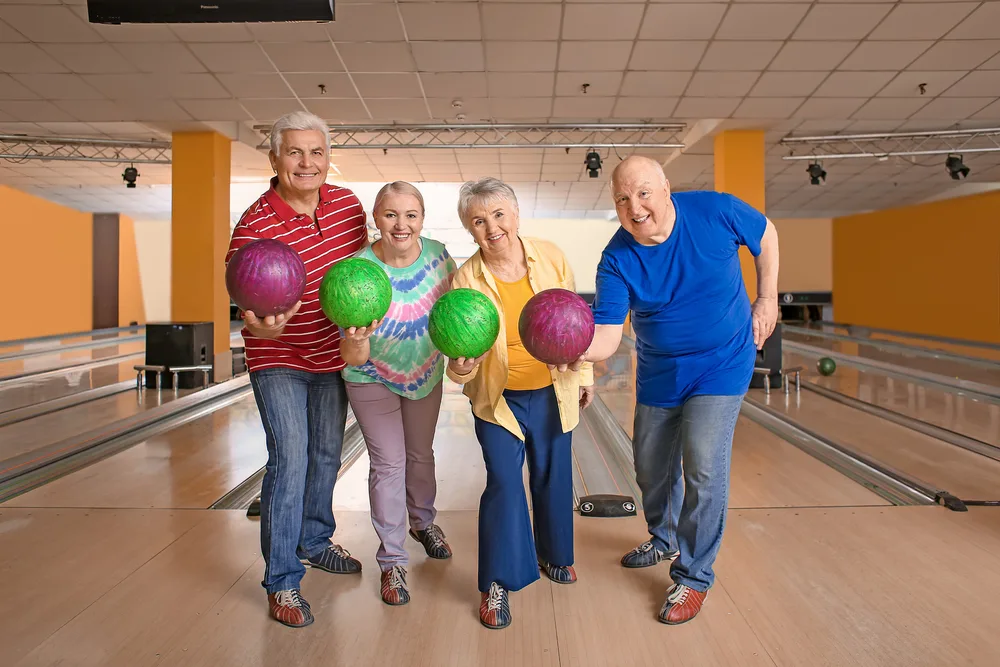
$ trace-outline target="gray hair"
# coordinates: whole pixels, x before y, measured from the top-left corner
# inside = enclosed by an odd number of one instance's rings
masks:
[[[470,210],[474,205],[496,200],[504,200],[510,204],[514,210],[518,212],[518,202],[513,189],[502,181],[493,177],[485,177],[475,181],[467,181],[460,188],[457,208],[459,217],[463,225],[468,229],[467,217]]]
[[[318,131],[324,134],[326,150],[329,151],[330,137],[328,124],[322,119],[313,113],[302,110],[297,110],[281,116],[273,125],[270,134],[270,148],[274,155],[279,155],[284,131],[305,130]]]

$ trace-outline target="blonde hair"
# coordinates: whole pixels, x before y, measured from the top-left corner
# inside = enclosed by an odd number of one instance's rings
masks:
[[[383,186],[379,191],[376,196],[372,211],[373,215],[377,215],[377,211],[382,199],[389,193],[398,194],[408,194],[413,196],[418,200],[420,207],[421,215],[425,215],[425,207],[423,197],[419,190],[413,185],[404,181],[394,181]]]

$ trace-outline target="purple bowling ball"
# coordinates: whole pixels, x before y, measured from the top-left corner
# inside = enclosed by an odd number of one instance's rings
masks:
[[[257,318],[287,312],[301,299],[305,289],[306,275],[305,266],[298,254],[286,244],[272,239],[260,239],[252,241],[241,247],[235,252],[226,269],[226,287],[234,303],[244,311],[252,311]]]
[[[574,292],[559,288],[550,288],[535,294],[528,300],[519,317],[518,328],[522,343],[530,355],[543,363],[557,365],[572,363],[588,349],[596,332],[592,311],[584,299]]]

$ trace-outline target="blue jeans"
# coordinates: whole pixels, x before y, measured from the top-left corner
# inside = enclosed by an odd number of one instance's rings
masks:
[[[713,565],[721,543],[727,511],[732,440],[743,396],[698,395],[690,398],[681,406],[665,408],[637,404],[635,409],[633,447],[637,482],[641,490],[645,516],[653,544],[660,550],[680,552],[670,568],[673,581],[704,592],[714,584]]]
[[[487,484],[480,501],[478,586],[481,592],[488,592],[491,582],[496,582],[509,591],[518,591],[539,578],[539,559],[554,565],[569,566],[574,562],[571,433],[563,433],[556,398],[552,385],[542,389],[522,391],[506,390],[503,395],[526,437],[524,442],[501,426],[475,418],[475,430],[482,448],[487,472]],[[534,530],[524,490],[522,470],[527,455],[534,521]]]
[[[346,420],[347,398],[341,373],[314,373],[285,368],[270,368],[250,373],[250,379],[265,431],[268,456],[261,491],[261,547],[266,565],[262,586],[270,593],[299,587],[305,568],[300,559],[317,555],[327,548],[336,527],[332,507],[333,490],[341,464],[341,454]]]

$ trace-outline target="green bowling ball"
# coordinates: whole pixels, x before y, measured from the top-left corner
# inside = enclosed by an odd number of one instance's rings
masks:
[[[833,359],[827,357],[823,357],[818,360],[817,367],[819,373],[824,376],[830,376],[836,371],[836,364]]]

